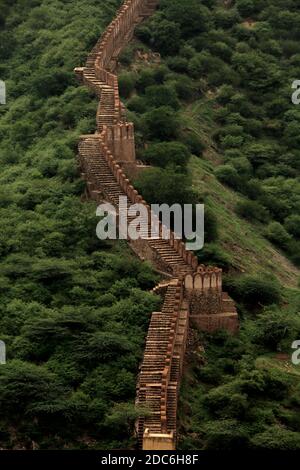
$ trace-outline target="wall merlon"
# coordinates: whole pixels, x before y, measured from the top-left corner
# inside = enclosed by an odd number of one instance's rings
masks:
[[[197,256],[187,249],[183,240],[177,239],[171,230],[169,240],[163,240],[162,234],[167,228],[159,222],[159,240],[148,240],[130,241],[132,248],[141,258],[153,262],[169,281],[161,290],[165,294],[162,312],[154,312],[151,317],[143,363],[139,378],[138,399],[141,404],[149,404],[150,408],[154,399],[156,408],[150,419],[141,418],[138,423],[138,431],[144,450],[174,450],[176,443],[176,424],[177,392],[179,388],[190,317],[201,328],[210,331],[224,327],[231,332],[236,332],[238,325],[237,314],[232,300],[222,292],[222,269],[199,265]],[[131,36],[136,24],[153,11],[158,2],[153,0],[126,0],[119,9],[115,18],[108,27],[89,55],[86,66],[75,68],[75,75],[99,96],[99,104],[97,112],[97,133],[93,135],[81,135],[79,146],[79,158],[82,173],[87,181],[87,192],[93,200],[100,202],[102,197],[116,205],[115,199],[120,191],[129,198],[131,203],[143,203],[152,218],[151,208],[134,187],[127,176],[125,168],[137,167],[135,148],[134,125],[126,121],[123,104],[120,99],[118,79],[114,72],[117,62],[117,57],[125,43]],[[105,166],[105,173],[108,183],[102,182],[99,161]],[[166,331],[163,341],[159,341],[161,331]],[[153,353],[157,344],[157,357]],[[91,154],[86,150],[91,148]],[[93,168],[93,162],[98,163]],[[153,429],[151,423],[156,423]],[[161,433],[157,432],[160,427]]]

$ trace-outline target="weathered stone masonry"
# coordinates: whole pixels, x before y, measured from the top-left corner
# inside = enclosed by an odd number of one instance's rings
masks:
[[[233,301],[222,290],[222,273],[220,269],[199,266],[197,258],[192,252],[186,250],[184,241],[175,239],[172,232],[169,240],[164,240],[161,235],[162,229],[160,224],[160,235],[158,239],[129,240],[131,247],[141,259],[150,260],[157,269],[165,274],[166,280],[153,290],[164,298],[161,311],[152,314],[146,341],[144,356],[139,375],[137,390],[137,404],[149,411],[137,421],[137,432],[140,449],[176,449],[176,429],[177,401],[183,366],[189,323],[207,331],[224,328],[233,333],[238,329],[237,313]],[[119,196],[127,196],[129,203],[143,203],[150,215],[151,209],[130,183],[128,176],[137,172],[139,167],[135,155],[134,124],[126,122],[125,112],[119,96],[118,79],[114,72],[120,52],[133,36],[135,26],[155,10],[159,0],[126,0],[89,55],[85,67],[76,68],[75,72],[78,78],[98,96],[99,102],[97,113],[97,129],[96,134],[81,136],[79,147],[79,158],[82,176],[86,180],[88,196],[97,202],[110,201],[118,210]]]

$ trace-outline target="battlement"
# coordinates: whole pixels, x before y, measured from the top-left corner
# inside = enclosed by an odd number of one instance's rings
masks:
[[[178,397],[190,320],[201,329],[208,331],[224,328],[233,333],[238,330],[238,321],[234,303],[222,290],[222,269],[199,265],[197,257],[193,252],[187,250],[184,241],[177,238],[171,230],[167,241],[162,235],[167,229],[159,221],[159,233],[156,239],[147,238],[137,241],[129,240],[130,245],[140,258],[148,260],[169,278],[168,282],[161,283],[154,292],[162,294],[164,299],[161,311],[152,313],[146,341],[144,355],[138,380],[137,403],[146,406],[150,412],[149,416],[139,418],[137,424],[139,447],[147,450],[174,450],[176,446],[176,426]],[[81,135],[79,146],[79,159],[82,177],[86,180],[87,196],[99,203],[104,199],[110,201],[118,210],[119,196],[127,196],[129,203],[143,204],[147,210],[149,220],[156,216],[152,213],[151,208],[134,187],[124,169],[136,165],[134,125],[126,121],[119,94],[118,79],[114,73],[119,53],[132,36],[135,26],[154,11],[158,0],[126,0],[118,11],[116,16],[101,37],[89,55],[85,67],[77,67],[74,71],[77,78],[94,92],[99,99],[97,114],[97,132],[92,135]]]
[[[109,127],[105,126],[103,130],[102,137],[103,141],[110,150],[114,156],[114,159],[118,162],[129,162],[136,163],[135,143],[134,128],[133,123],[119,123]]]
[[[210,267],[206,267],[202,265],[198,267],[196,272],[192,274],[188,274],[185,276],[184,283],[185,289],[193,291],[193,290],[205,292],[212,290],[222,292],[222,269],[218,268]]]

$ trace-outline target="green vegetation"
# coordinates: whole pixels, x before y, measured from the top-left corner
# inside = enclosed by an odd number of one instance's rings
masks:
[[[139,158],[154,166],[136,180],[136,185],[149,202],[205,202],[207,214],[206,245],[198,254],[199,262],[221,266],[225,271],[224,288],[236,301],[241,321],[241,333],[232,339],[222,331],[212,336],[195,331],[195,348],[189,363],[181,397],[180,416],[180,449],[233,449],[237,446],[247,449],[300,449],[299,393],[299,367],[291,364],[291,343],[300,336],[299,312],[300,300],[298,288],[300,247],[299,232],[299,213],[300,205],[299,168],[298,108],[291,105],[292,81],[299,76],[299,32],[296,27],[299,16],[295,1],[270,0],[266,1],[239,0],[228,5],[216,1],[162,0],[158,12],[138,28],[136,43],[130,46],[132,62],[135,50],[148,48],[148,65],[136,59],[126,70],[134,71],[136,84],[128,99],[129,117],[134,120],[138,132]],[[160,65],[151,60],[151,50],[161,54]],[[188,150],[184,159],[179,148],[183,143]]]
[[[300,336],[298,271],[284,255],[300,266],[299,169],[299,109],[290,105],[291,82],[300,75],[299,16],[295,0],[238,0],[227,7],[215,0],[161,0],[159,11],[137,29],[137,41],[121,54],[120,90],[136,128],[138,157],[154,166],[137,179],[136,186],[148,202],[183,203],[206,202],[206,247],[198,253],[199,261],[225,268],[224,286],[237,303],[241,320],[241,333],[233,338],[221,332],[211,336],[195,332],[195,348],[189,363],[181,398],[179,438],[181,449],[231,449],[238,447],[256,449],[300,449],[299,392],[299,367],[290,364],[291,343]],[[8,105],[0,107],[1,165],[0,213],[2,222],[0,232],[0,338],[7,343],[8,364],[0,369],[0,448],[124,448],[134,446],[133,436],[135,384],[150,312],[157,309],[158,298],[146,292],[157,281],[150,266],[135,259],[124,243],[102,243],[95,237],[95,205],[80,200],[84,187],[74,162],[79,135],[94,130],[97,103],[87,90],[76,83],[71,69],[82,63],[115,12],[120,1],[78,0],[0,0],[0,72],[8,90]],[[134,63],[136,48],[149,54],[148,66],[142,61]],[[161,53],[160,65],[151,65],[151,50]]]
[[[259,232],[286,253],[295,264],[299,264],[300,241],[298,231],[290,220],[298,216],[300,204],[298,133],[299,109],[291,104],[292,82],[300,73],[298,56],[300,52],[296,25],[298,16],[296,1],[283,4],[282,0],[263,2],[250,0],[232,3],[230,7],[221,6],[215,1],[184,1],[162,0],[158,12],[138,28],[137,36],[143,43],[161,54],[162,60],[160,67],[135,67],[137,96],[132,97],[128,107],[136,113],[136,123],[147,140],[161,141],[177,139],[185,144],[196,140],[197,136],[188,125],[183,110],[188,110],[191,102],[198,102],[197,113],[193,115],[194,125],[201,131],[203,113],[209,113],[211,125],[198,140],[199,144],[189,146],[192,153],[201,156],[205,147],[205,139],[209,138],[209,146],[222,155],[222,164],[215,169],[215,175],[224,184],[239,192],[247,198],[236,205],[236,214],[253,222],[268,222],[273,225],[267,230],[257,224]],[[279,223],[287,233],[279,233]],[[164,40],[169,35],[173,41]]]
[[[138,262],[124,244],[99,242],[95,232],[97,222],[94,204],[80,201],[84,186],[76,167],[76,151],[79,135],[94,130],[97,100],[75,82],[72,68],[83,63],[88,53],[115,12],[118,1],[81,0],[77,1],[1,0],[1,28],[0,33],[1,79],[7,80],[8,104],[0,107],[1,162],[0,295],[0,338],[7,344],[7,365],[0,367],[0,448],[49,448],[121,448],[134,446],[133,425],[137,413],[134,407],[136,379],[151,311],[157,309],[157,298],[146,292],[155,284],[156,278],[149,265]]]
[[[175,142],[160,142],[162,143],[153,144],[144,151],[143,156],[143,160],[152,165],[156,165],[164,168],[170,166],[180,166],[185,168],[188,162],[190,155],[188,149],[184,144]]]
[[[258,315],[245,316],[239,337],[230,337],[221,332],[211,335],[197,334],[193,355],[190,359],[181,392],[180,423],[180,449],[234,450],[237,446],[242,449],[263,450],[269,449],[286,450],[295,450],[300,448],[299,394],[299,381],[300,373],[299,366],[293,366],[289,354],[278,354],[280,350],[288,351],[292,342],[300,333],[300,317],[294,314],[299,310],[299,304],[283,310],[274,305],[263,309]]]

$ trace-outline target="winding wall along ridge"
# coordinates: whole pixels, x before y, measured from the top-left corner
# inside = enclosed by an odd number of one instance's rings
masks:
[[[152,314],[146,341],[144,356],[139,375],[137,390],[137,404],[148,411],[137,421],[137,433],[139,446],[144,449],[176,449],[176,422],[178,394],[190,320],[201,328],[210,331],[223,327],[234,333],[238,327],[237,315],[233,302],[222,290],[222,271],[217,268],[208,268],[198,265],[197,257],[185,248],[184,242],[175,238],[172,231],[169,240],[163,240],[162,235],[163,226],[160,224],[159,238],[150,238],[150,217],[148,227],[144,240],[129,240],[131,247],[141,259],[150,260],[158,270],[164,273],[168,280],[155,288],[155,292],[163,296],[163,305],[161,311]],[[89,55],[85,67],[75,68],[76,76],[100,98],[97,113],[97,132],[92,135],[81,136],[79,147],[79,159],[82,176],[87,181],[87,195],[96,202],[109,201],[119,209],[119,196],[127,196],[129,205],[133,203],[143,203],[147,209],[147,213],[151,216],[151,209],[131,184],[127,175],[132,174],[139,169],[135,156],[134,127],[132,123],[126,122],[125,111],[120,99],[117,76],[113,73],[121,50],[132,38],[135,26],[155,10],[159,0],[126,0]]]

